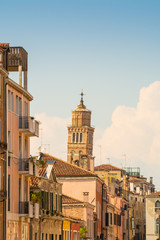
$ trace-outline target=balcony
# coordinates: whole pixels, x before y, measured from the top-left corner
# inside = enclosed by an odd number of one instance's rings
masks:
[[[24,133],[30,136],[35,136],[39,137],[39,122],[37,121],[32,117],[24,116],[20,116],[19,119],[19,131]]]
[[[29,215],[27,216],[32,218],[33,216],[33,203],[31,202],[19,202],[19,214],[22,215]]]
[[[10,52],[8,54],[8,70],[11,71],[18,71],[18,68],[21,64],[23,71],[27,71],[28,65],[28,55],[24,48],[22,47],[10,47]]]
[[[7,192],[4,190],[0,190],[0,200],[6,199],[7,195]]]
[[[25,159],[19,158],[19,172],[20,174],[29,175],[33,175],[33,162],[31,162],[29,158],[23,158]]]

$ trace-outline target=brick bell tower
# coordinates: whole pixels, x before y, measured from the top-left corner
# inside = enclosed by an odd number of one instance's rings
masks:
[[[72,164],[76,165],[83,168],[87,170],[94,171],[94,158],[92,154],[93,154],[93,137],[94,129],[91,125],[91,111],[87,110],[86,107],[83,102],[83,92],[81,92],[81,98],[80,103],[75,110],[72,111],[72,126],[68,126],[68,152],[67,161]]]

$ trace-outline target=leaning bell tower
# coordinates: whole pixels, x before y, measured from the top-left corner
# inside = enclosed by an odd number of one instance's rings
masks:
[[[72,111],[72,125],[68,127],[68,152],[67,161],[72,164],[76,165],[83,168],[87,170],[94,171],[94,167],[93,146],[93,139],[94,129],[91,125],[91,111],[87,110],[86,107],[83,102],[83,92],[81,92],[81,98],[80,103],[75,110]]]

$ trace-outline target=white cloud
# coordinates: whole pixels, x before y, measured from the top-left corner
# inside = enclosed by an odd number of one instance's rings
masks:
[[[41,141],[45,152],[46,152],[60,158],[66,159],[67,147],[67,126],[70,122],[70,119],[61,118],[53,116],[47,116],[45,113],[35,114],[35,119],[39,121],[40,121],[40,134],[39,138],[33,137],[31,139],[31,154],[33,155],[37,155],[39,151],[38,150],[38,149],[41,145]]]
[[[103,160],[107,155],[111,158],[122,159],[122,154],[125,153],[129,162],[132,160],[139,160],[147,164],[152,163],[156,164],[160,163],[160,82],[158,81],[151,84],[147,87],[141,89],[140,94],[139,101],[136,107],[137,108],[133,108],[125,106],[118,106],[113,113],[111,126],[107,127],[100,139],[96,141],[96,145],[101,145],[103,150],[102,155]],[[98,155],[97,153],[94,154]]]
[[[112,122],[110,126],[106,128],[102,133],[100,129],[95,129],[94,153],[96,157],[96,163],[100,163],[99,159],[100,157],[100,150],[98,146],[101,145],[102,153],[102,161],[106,163],[106,157],[110,157],[112,159],[119,159],[121,162],[123,158],[122,156],[125,152],[127,159],[127,163],[140,161],[146,164],[152,163],[156,164],[160,164],[160,82],[157,81],[151,84],[147,87],[141,89],[138,103],[135,109],[127,106],[118,106],[114,111],[112,115]],[[34,117],[41,122],[40,129],[42,129],[42,138],[40,130],[40,138],[33,137],[31,140],[31,153],[34,155],[38,153],[38,148],[41,144],[41,138],[46,151],[55,156],[66,160],[67,154],[67,139],[68,135],[67,130],[67,125],[71,122],[71,118],[61,118],[53,116],[48,116],[44,113],[40,113]]]

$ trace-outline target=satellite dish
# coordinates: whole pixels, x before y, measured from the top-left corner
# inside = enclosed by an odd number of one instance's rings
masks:
[[[41,146],[38,148],[39,152],[44,152],[45,149],[43,149],[45,148]]]

